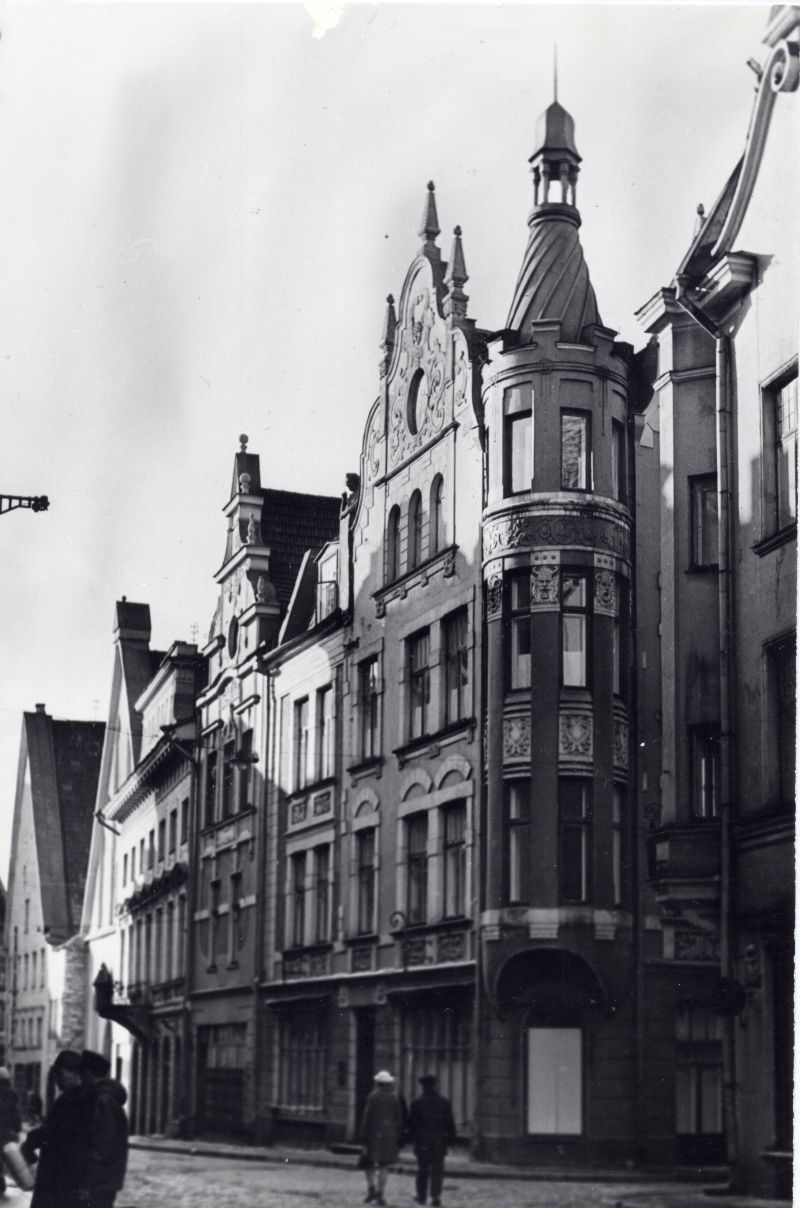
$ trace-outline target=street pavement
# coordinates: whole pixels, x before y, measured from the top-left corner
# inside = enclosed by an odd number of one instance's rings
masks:
[[[117,1208],[254,1208],[351,1208],[362,1203],[365,1189],[364,1176],[352,1166],[308,1165],[305,1151],[298,1151],[296,1159],[284,1153],[282,1160],[242,1160],[242,1156],[215,1156],[204,1153],[193,1153],[188,1145],[185,1152],[132,1148],[126,1185],[117,1199]],[[728,1208],[779,1208],[778,1202],[733,1197],[707,1198],[698,1185],[633,1181],[635,1175],[622,1181],[551,1179],[473,1176],[463,1169],[446,1176],[442,1203],[447,1208],[617,1208],[712,1208],[716,1202]],[[386,1199],[391,1208],[413,1208],[414,1184],[410,1169],[389,1176]],[[27,1208],[31,1195],[10,1187],[6,1201],[13,1208]]]

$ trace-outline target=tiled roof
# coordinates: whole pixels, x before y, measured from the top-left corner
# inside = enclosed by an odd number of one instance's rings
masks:
[[[270,580],[274,585],[282,613],[286,609],[306,550],[319,548],[326,542],[338,537],[339,525],[340,498],[269,489],[265,489],[261,524],[264,543],[270,548]]]
[[[45,712],[24,714],[25,736],[31,783],[31,794],[43,919],[51,941],[62,942],[78,930],[88,858],[104,733],[103,722],[56,722]]]

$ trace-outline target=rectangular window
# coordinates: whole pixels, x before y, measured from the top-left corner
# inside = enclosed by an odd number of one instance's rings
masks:
[[[303,789],[308,782],[309,732],[309,704],[308,697],[295,702],[294,709],[294,786],[295,790]]]
[[[34,952],[31,956],[31,984],[32,988],[36,988],[37,984],[37,965],[38,953]]]
[[[330,848],[327,844],[314,848],[315,904],[315,940],[319,943],[327,942],[330,938]]]
[[[230,739],[223,744],[222,799],[222,817],[227,819],[233,812],[233,800],[235,776],[235,767],[234,760],[236,753],[234,739]]]
[[[148,836],[147,855],[147,865],[148,869],[153,869],[155,862],[155,829],[151,829]]]
[[[378,757],[380,753],[379,734],[379,697],[378,658],[374,657],[361,663],[359,667],[359,696],[361,739],[361,758],[366,760]]]
[[[217,776],[218,772],[218,751],[214,748],[208,752],[206,763],[205,794],[205,822],[206,826],[212,825],[216,819]]]
[[[24,934],[28,934],[30,921],[30,899],[26,898],[24,902]]]
[[[228,956],[228,964],[231,968],[236,962],[237,942],[241,917],[242,872],[237,869],[229,875],[229,904],[227,948]]]
[[[426,813],[411,816],[406,821],[407,853],[407,907],[406,914],[408,923],[412,925],[424,923],[427,919],[427,854],[428,820]]]
[[[690,743],[692,767],[692,802],[694,815],[698,818],[709,819],[717,817],[719,810],[719,726],[697,726],[690,729]]]
[[[582,1031],[577,1027],[533,1027],[528,1029],[528,1097],[527,1128],[528,1134],[545,1135],[580,1135],[582,1131],[583,1063]]]
[[[321,1111],[325,1105],[325,1087],[326,1053],[324,1020],[321,1015],[296,1008],[285,1013],[281,1021],[280,1029],[280,1107],[297,1111]]]
[[[621,422],[612,419],[612,497],[622,503],[627,502],[627,470],[625,452],[625,428]]]
[[[376,831],[372,828],[356,832],[358,889],[358,905],[357,930],[359,934],[368,934],[374,932],[375,874],[375,853]]]
[[[171,809],[169,817],[169,831],[168,850],[169,854],[174,854],[177,844],[177,825],[178,813],[177,809]]]
[[[723,1131],[722,1116],[722,1048],[719,1018],[713,1016],[708,1007],[695,1004],[686,1004],[676,1017],[677,1062],[675,1088],[676,1132],[678,1136],[721,1135]]]
[[[209,954],[210,968],[215,968],[217,960],[219,943],[220,903],[220,880],[216,878],[210,882],[211,899],[209,919],[210,927]]]
[[[629,848],[627,834],[627,794],[624,788],[614,784],[612,808],[612,858],[613,904],[618,907],[628,906],[629,901],[630,869]]]
[[[531,652],[530,573],[526,570],[509,575],[507,586],[508,629],[508,686],[510,690],[531,688]]]
[[[178,899],[178,912],[176,946],[176,957],[177,961],[176,976],[182,976],[184,971],[185,944],[186,932],[186,898],[185,894],[181,894]]]
[[[135,846],[131,848],[130,857],[130,861],[131,881],[135,880],[136,874],[136,850]]]
[[[524,903],[527,899],[527,867],[530,832],[530,785],[528,781],[517,781],[508,783],[504,786],[506,821],[506,857],[505,898],[509,905]]]
[[[769,698],[768,702],[770,731],[774,740],[771,745],[774,754],[777,777],[773,792],[777,791],[779,803],[784,807],[793,807],[796,793],[795,781],[796,761],[796,635],[793,633],[769,644],[766,648],[768,662],[767,667]]]
[[[167,904],[164,943],[164,979],[170,981],[175,977],[174,958],[174,903],[171,899]]]
[[[590,416],[584,412],[561,411],[561,489],[587,491],[591,489]]]
[[[123,856],[122,885],[126,885],[128,880],[128,855],[126,852]]]
[[[165,858],[166,850],[166,819],[162,818],[158,823],[158,841],[157,858],[160,862]]]
[[[464,719],[470,714],[468,662],[468,613],[466,608],[462,608],[444,620],[445,670],[445,724],[451,724]]]
[[[562,672],[562,685],[572,687],[586,687],[588,683],[588,650],[589,622],[588,603],[589,599],[587,574],[578,572],[562,572],[561,584]]]
[[[533,471],[532,419],[531,412],[507,415],[504,422],[504,451],[505,455],[504,476],[504,495],[515,494],[531,490]]]
[[[691,569],[717,568],[718,563],[718,535],[717,486],[716,475],[693,476],[689,479],[691,526]]]
[[[329,684],[318,691],[317,696],[317,720],[318,774],[319,780],[334,776],[334,701],[333,686]]]
[[[250,799],[251,791],[251,779],[252,763],[250,759],[253,749],[253,729],[247,729],[240,733],[239,755],[240,763],[238,770],[238,807],[239,811],[249,808],[252,803]]]
[[[164,913],[163,908],[159,907],[156,911],[155,916],[155,950],[153,976],[152,979],[154,983],[158,983],[164,980],[163,973],[164,921]]]
[[[292,917],[291,942],[293,946],[303,946],[305,942],[305,908],[306,886],[306,852],[300,852],[291,856],[291,895]]]
[[[590,863],[590,806],[589,802],[590,782],[579,779],[564,779],[559,781],[559,827],[558,860],[559,897],[562,904],[584,903],[588,898]]]
[[[430,637],[429,630],[425,629],[407,640],[407,648],[409,691],[409,738],[413,740],[428,733],[430,696]]]
[[[187,798],[181,802],[181,811],[180,840],[181,844],[185,843],[188,838],[189,799]]]
[[[798,405],[798,380],[796,376],[777,389],[774,395],[775,453],[776,508],[777,529],[780,530],[796,522],[797,516],[797,427]]]
[[[139,863],[140,875],[143,875],[145,871],[145,839],[141,838],[139,845]]]
[[[46,950],[42,948],[40,959],[40,978],[41,976],[40,986],[44,987],[46,983]]]
[[[446,806],[443,812],[444,854],[444,913],[446,918],[462,917],[466,912],[466,808],[464,802]]]

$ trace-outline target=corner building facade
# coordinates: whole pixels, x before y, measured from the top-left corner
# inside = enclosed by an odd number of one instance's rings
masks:
[[[486,427],[485,500],[482,521],[482,564],[486,603],[486,772],[484,890],[480,921],[480,1029],[476,1128],[479,1151],[494,1159],[581,1161],[631,1155],[634,1113],[632,867],[634,845],[628,787],[632,516],[628,496],[628,372],[631,350],[602,325],[580,244],[576,189],[579,165],[571,116],[555,101],[540,118],[532,164],[534,195],[527,247],[505,329],[490,341],[483,376],[483,409]]]

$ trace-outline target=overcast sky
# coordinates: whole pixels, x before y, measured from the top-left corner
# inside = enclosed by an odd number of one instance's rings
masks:
[[[526,241],[531,189],[528,164],[538,115],[552,100],[553,43],[559,46],[559,99],[573,115],[583,164],[578,193],[584,247],[603,320],[639,347],[643,341],[632,314],[658,287],[668,284],[692,233],[697,202],[710,206],[742,151],[756,81],[745,60],[764,57],[765,6],[347,6],[330,30],[303,6],[206,4],[3,4],[0,10],[0,397],[3,403],[0,491],[50,495],[49,513],[15,512],[2,517],[2,664],[0,668],[0,874],[5,878],[22,712],[42,701],[57,718],[105,719],[111,678],[114,601],[122,596],[150,603],[156,647],[209,630],[226,527],[223,514],[239,432],[247,432],[268,486],[339,494],[347,471],[357,470],[363,422],[378,390],[378,348],[386,293],[398,294],[415,251],[427,180],[435,180],[444,256],[456,222],[463,226],[471,315],[487,329],[503,326]]]

